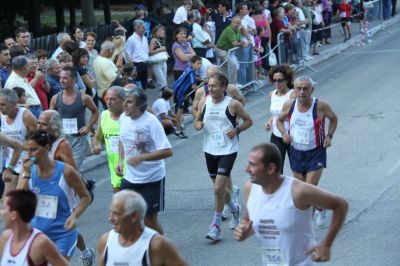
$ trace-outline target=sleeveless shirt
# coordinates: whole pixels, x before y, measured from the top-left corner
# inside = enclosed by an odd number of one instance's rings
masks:
[[[56,108],[59,113],[62,120],[63,128],[63,132],[67,135],[77,135],[77,133],[70,133],[66,131],[71,125],[76,123],[77,127],[76,128],[77,132],[78,130],[85,126],[85,112],[86,106],[83,104],[82,99],[81,92],[77,91],[76,99],[73,104],[68,105],[64,104],[62,99],[63,91],[62,91],[57,94]]]
[[[273,122],[272,126],[273,130],[272,133],[276,136],[282,138],[282,134],[281,133],[277,127],[277,123],[276,122],[279,115],[282,109],[284,103],[290,99],[291,93],[294,91],[290,89],[286,93],[286,94],[279,96],[277,94],[277,89],[272,92],[271,98],[271,102],[270,111],[273,118]],[[286,119],[284,123],[285,126],[285,130],[289,129],[288,128],[288,122]]]

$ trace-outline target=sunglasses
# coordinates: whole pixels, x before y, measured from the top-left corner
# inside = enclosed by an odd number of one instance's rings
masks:
[[[285,79],[273,79],[273,81],[272,79],[273,83],[281,83],[285,81]]]

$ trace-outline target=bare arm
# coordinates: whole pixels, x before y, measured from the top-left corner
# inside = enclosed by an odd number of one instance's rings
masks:
[[[151,152],[142,154],[135,157],[128,158],[127,160],[127,164],[129,164],[133,166],[135,166],[139,164],[144,161],[152,161],[164,159],[173,155],[172,149],[168,148],[169,149],[164,149],[158,150]]]
[[[13,149],[11,160],[10,159],[9,167],[3,170],[2,177],[3,181],[8,182],[14,179],[14,169],[11,168],[16,165],[21,155],[21,153],[23,149],[22,145],[18,142],[12,139],[7,137],[4,135],[0,133],[0,143],[5,146],[10,147]]]
[[[184,266],[188,264],[181,255],[173,244],[164,237],[159,235],[153,237],[150,243],[150,258],[153,265],[158,266]]]
[[[66,141],[62,141],[59,145],[55,155],[55,160],[59,160],[69,165],[75,169],[76,170],[78,170],[77,167],[75,160],[74,160],[72,148],[68,142]]]
[[[229,84],[227,88],[227,95],[234,99],[238,101],[244,106],[246,101],[245,97],[241,94],[235,85]]]
[[[278,130],[282,133],[282,138],[285,143],[288,144],[290,143],[290,138],[288,134],[287,134],[284,126],[284,122],[287,118],[290,108],[293,102],[293,100],[288,100],[290,101],[285,102],[282,108],[282,110],[278,117],[277,122],[277,126]]]
[[[100,144],[104,143],[104,137],[101,126],[101,119],[98,120],[97,128],[95,134],[93,139],[92,137],[92,141],[93,151],[95,154],[99,154],[102,149],[102,145]]]
[[[30,253],[30,257],[35,264],[38,265],[44,262],[47,262],[53,265],[67,266],[70,264],[68,262],[60,253],[53,242],[44,234],[41,234],[34,240],[34,244],[31,249]]]
[[[329,104],[321,100],[318,104],[320,111],[322,116],[324,116],[330,120],[329,126],[328,128],[328,132],[324,140],[324,147],[328,147],[331,146],[331,142],[333,135],[336,130],[338,122],[338,118],[337,116]]]
[[[105,264],[105,262],[104,253],[107,241],[109,233],[106,233],[102,235],[98,243],[97,249],[98,255],[98,266],[104,266]]]
[[[49,109],[52,110],[56,110],[57,94],[55,95],[51,98]]]
[[[89,120],[85,126],[79,130],[80,135],[85,135],[89,133],[93,127],[93,126],[97,121],[99,117],[99,113],[97,108],[93,101],[93,99],[89,96],[85,94],[82,94],[83,102],[86,107],[90,110],[92,114]]]
[[[87,87],[91,89],[95,86],[94,83],[90,78],[88,74],[83,74],[85,75],[81,75],[81,78],[86,87]]]
[[[28,110],[26,110],[23,114],[23,122],[26,127],[28,130],[28,131],[32,132],[36,131],[38,127],[37,120],[33,114]]]
[[[250,181],[246,181],[244,188],[243,195],[244,199],[243,210],[243,215],[241,223],[235,228],[234,234],[234,238],[238,241],[242,241],[253,234],[254,232],[252,226],[252,222],[250,219],[247,208],[247,203],[251,188],[252,185]]]
[[[121,140],[119,142],[119,148],[118,146],[119,154],[119,161],[117,166],[115,170],[117,175],[119,176],[123,176],[123,165],[125,158],[124,149]]]
[[[191,57],[190,55],[184,53],[181,48],[176,48],[175,51],[175,53],[179,59],[183,62],[187,62],[190,61]]]
[[[195,118],[197,117],[197,114],[199,109],[199,105],[202,98],[204,94],[204,86],[199,88],[195,91],[195,97],[192,104],[192,113]]]
[[[233,99],[230,103],[229,108],[229,109],[233,111],[233,114],[238,116],[239,118],[243,119],[243,123],[235,128],[226,132],[226,134],[229,138],[233,138],[234,136],[238,135],[243,131],[247,129],[252,126],[253,122],[251,116],[244,110],[243,105],[239,102]]]
[[[200,130],[204,127],[203,118],[204,120],[203,114],[203,110],[205,105],[206,99],[206,97],[203,97],[198,105],[199,109],[198,107],[197,115],[194,122],[194,126],[196,130]]]

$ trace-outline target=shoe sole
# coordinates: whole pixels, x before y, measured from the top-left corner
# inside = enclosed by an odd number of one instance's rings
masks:
[[[215,239],[208,235],[206,235],[205,238],[216,242],[221,241],[221,238],[217,239]]]

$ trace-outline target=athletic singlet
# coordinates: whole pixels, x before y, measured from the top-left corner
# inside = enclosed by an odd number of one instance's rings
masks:
[[[295,207],[293,200],[291,190],[295,178],[284,176],[283,182],[277,191],[272,194],[266,194],[259,185],[252,184],[247,203],[249,217],[253,222],[252,226],[255,233],[261,244],[263,265],[314,265],[310,255],[306,256],[304,252],[310,249],[314,244],[314,237],[312,217],[314,208],[310,207],[305,210],[301,210]]]
[[[68,105],[64,104],[62,99],[63,91],[62,91],[57,94],[56,109],[59,113],[62,120],[63,130],[64,135],[76,135],[81,128],[85,126],[85,111],[86,107],[82,101],[82,96],[80,91],[77,91],[76,98],[72,104]]]
[[[140,238],[136,242],[131,245],[126,247],[121,245],[118,240],[119,234],[112,230],[109,233],[104,253],[104,258],[105,266],[112,266],[116,265],[133,266],[143,265],[150,266],[151,264],[149,252],[149,247],[151,239],[157,234],[157,232],[145,226]]]
[[[273,130],[272,133],[276,136],[282,138],[282,135],[278,128],[276,122],[278,117],[281,112],[283,105],[286,101],[290,100],[291,93],[294,91],[291,89],[286,92],[286,94],[279,96],[277,94],[277,89],[272,92],[271,97],[271,103],[270,110],[273,120],[272,126]],[[287,118],[284,123],[285,129],[286,131],[288,128],[288,123]]]
[[[109,166],[111,177],[118,177],[115,171],[115,167],[118,165],[119,159],[119,153],[118,149],[119,143],[119,137],[120,131],[119,120],[114,120],[111,118],[111,114],[108,110],[104,110],[101,115],[101,129],[104,137],[106,148]]]
[[[238,151],[239,144],[239,140],[238,135],[231,139],[226,136],[226,132],[227,130],[235,128],[237,124],[236,120],[236,116],[231,114],[229,108],[229,104],[232,98],[227,95],[221,103],[213,104],[211,96],[207,96],[205,104],[202,111],[203,112],[204,132],[204,138],[203,151],[210,154],[215,155],[226,155],[234,153]]]
[[[31,222],[32,226],[40,230],[48,236],[52,240],[75,235],[77,232],[77,228],[70,230],[64,229],[64,224],[73,211],[75,201],[74,190],[69,186],[64,178],[64,162],[56,161],[55,169],[51,177],[47,179],[43,179],[38,175],[37,166],[31,168],[31,177],[29,180],[29,187],[37,196],[38,200],[35,215]]]
[[[49,152],[49,157],[55,160],[57,159],[54,157],[57,151],[58,147],[61,143],[62,142],[66,140],[65,138],[60,138],[62,137],[59,138],[53,143]]]
[[[305,151],[311,150],[319,147],[323,145],[324,140],[325,136],[325,116],[320,120],[317,114],[317,109],[318,99],[314,98],[310,107],[305,113],[298,111],[298,104],[297,100],[294,101],[290,109],[288,114],[289,128],[289,133],[291,142],[291,146],[296,150]]]
[[[1,266],[29,266],[33,265],[29,256],[30,250],[32,245],[34,241],[38,235],[42,234],[42,232],[32,227],[32,232],[30,236],[24,244],[15,255],[12,251],[12,244],[14,235],[12,233],[9,237],[4,248],[1,260]],[[46,266],[49,264],[45,262],[41,264],[35,266]]]
[[[23,121],[23,114],[27,109],[23,107],[19,107],[17,114],[12,124],[7,123],[5,115],[1,115],[1,132],[6,136],[22,144],[25,140],[27,129]],[[3,147],[4,156],[5,160],[5,167],[7,168],[9,164],[12,157],[13,149],[9,147]],[[22,160],[25,156],[25,152],[23,151],[15,167],[15,172],[20,173],[22,166]]]

